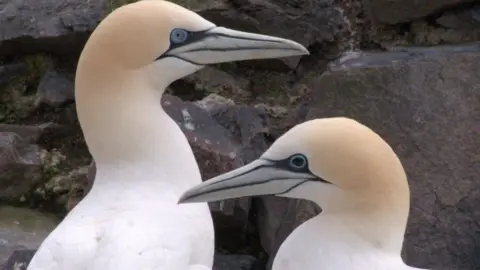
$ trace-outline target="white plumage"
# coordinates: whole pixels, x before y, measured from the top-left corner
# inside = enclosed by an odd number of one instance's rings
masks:
[[[45,239],[29,265],[28,270],[204,270],[212,269],[214,250],[214,237],[213,224],[207,204],[191,205],[178,205],[177,201],[183,191],[201,182],[201,175],[193,153],[186,138],[176,123],[165,113],[160,104],[160,99],[166,87],[173,81],[195,72],[207,64],[249,59],[267,58],[308,54],[307,50],[299,44],[289,40],[268,36],[236,31],[216,26],[193,12],[172,3],[159,1],[141,1],[118,8],[104,19],[91,35],[81,54],[76,72],[75,95],[78,116],[86,142],[96,164],[97,172],[91,191],[67,216],[55,230]]]

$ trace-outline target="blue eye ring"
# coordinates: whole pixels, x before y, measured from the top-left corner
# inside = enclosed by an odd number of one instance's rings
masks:
[[[172,30],[170,36],[170,41],[175,44],[184,43],[187,39],[189,35],[188,31],[185,30],[180,28],[176,28]]]
[[[288,163],[291,168],[294,169],[298,170],[299,169],[303,169],[307,167],[308,166],[308,162],[306,157],[304,155],[300,154],[295,154],[290,157]]]

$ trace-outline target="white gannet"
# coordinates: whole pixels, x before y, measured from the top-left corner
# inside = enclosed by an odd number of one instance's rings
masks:
[[[181,197],[178,203],[207,202],[244,196],[273,195],[310,200],[322,208],[322,213],[297,227],[281,245],[274,259],[272,270],[318,270],[322,269],[337,270],[385,270],[418,269],[406,265],[401,258],[401,252],[409,211],[409,189],[405,172],[399,159],[390,146],[378,135],[367,127],[351,119],[339,117],[312,120],[299,124],[277,139],[267,151],[258,159],[242,167],[210,179],[186,191]]]
[[[177,201],[183,191],[201,182],[201,176],[195,158],[186,138],[178,126],[162,109],[160,99],[165,89],[171,82],[196,71],[208,64],[250,59],[272,58],[308,54],[307,48],[293,41],[275,37],[237,31],[217,26],[191,11],[167,1],[158,0],[154,1],[141,1],[118,8],[107,16],[97,27],[89,38],[81,54],[76,71],[75,90],[77,113],[86,142],[96,164],[96,177],[90,192],[65,218],[43,242],[29,265],[28,270],[200,270],[212,269],[214,242],[213,222],[207,204],[189,205],[178,205]]]

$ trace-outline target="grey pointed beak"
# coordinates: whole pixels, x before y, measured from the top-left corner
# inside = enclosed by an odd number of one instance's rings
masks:
[[[263,59],[305,55],[309,55],[309,51],[302,45],[294,41],[277,37],[246,32],[239,31],[221,27],[214,27],[205,31],[195,32],[190,33],[189,41],[182,45],[172,48],[163,55],[163,57],[175,57],[197,65],[203,65],[226,62],[254,59]]]
[[[249,196],[268,195],[281,195],[290,191],[294,188],[308,181],[317,180],[318,178],[311,174],[306,172],[294,172],[279,166],[277,162],[263,159],[258,159],[237,169],[207,180],[183,193],[178,202],[179,203],[208,202]]]

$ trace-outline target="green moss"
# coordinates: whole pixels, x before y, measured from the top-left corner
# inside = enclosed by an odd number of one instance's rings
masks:
[[[35,98],[35,94],[40,80],[45,73],[50,64],[50,61],[48,57],[44,55],[34,55],[25,57],[22,61],[26,67],[25,73],[20,74],[16,77],[6,86],[0,90],[0,122],[9,123],[17,123],[31,112]]]
[[[38,55],[34,55],[25,57],[23,61],[27,67],[27,73],[25,77],[23,79],[29,82],[37,85],[41,78],[45,73],[51,64],[51,60],[45,55],[39,54]]]
[[[41,158],[43,162],[44,166],[43,171],[44,169],[44,174],[46,178],[50,179],[55,176],[59,175],[62,171],[60,167],[62,161],[66,160],[66,157],[56,149],[53,149],[49,151],[43,151],[41,155]]]
[[[43,200],[47,200],[50,195],[51,197],[51,190],[55,188],[57,181],[56,177],[62,174],[62,161],[66,160],[66,157],[56,149],[53,149],[49,151],[43,149],[40,157],[42,161],[43,165],[43,173],[42,177],[43,179],[43,183],[41,186],[37,187],[33,194],[39,197]]]

